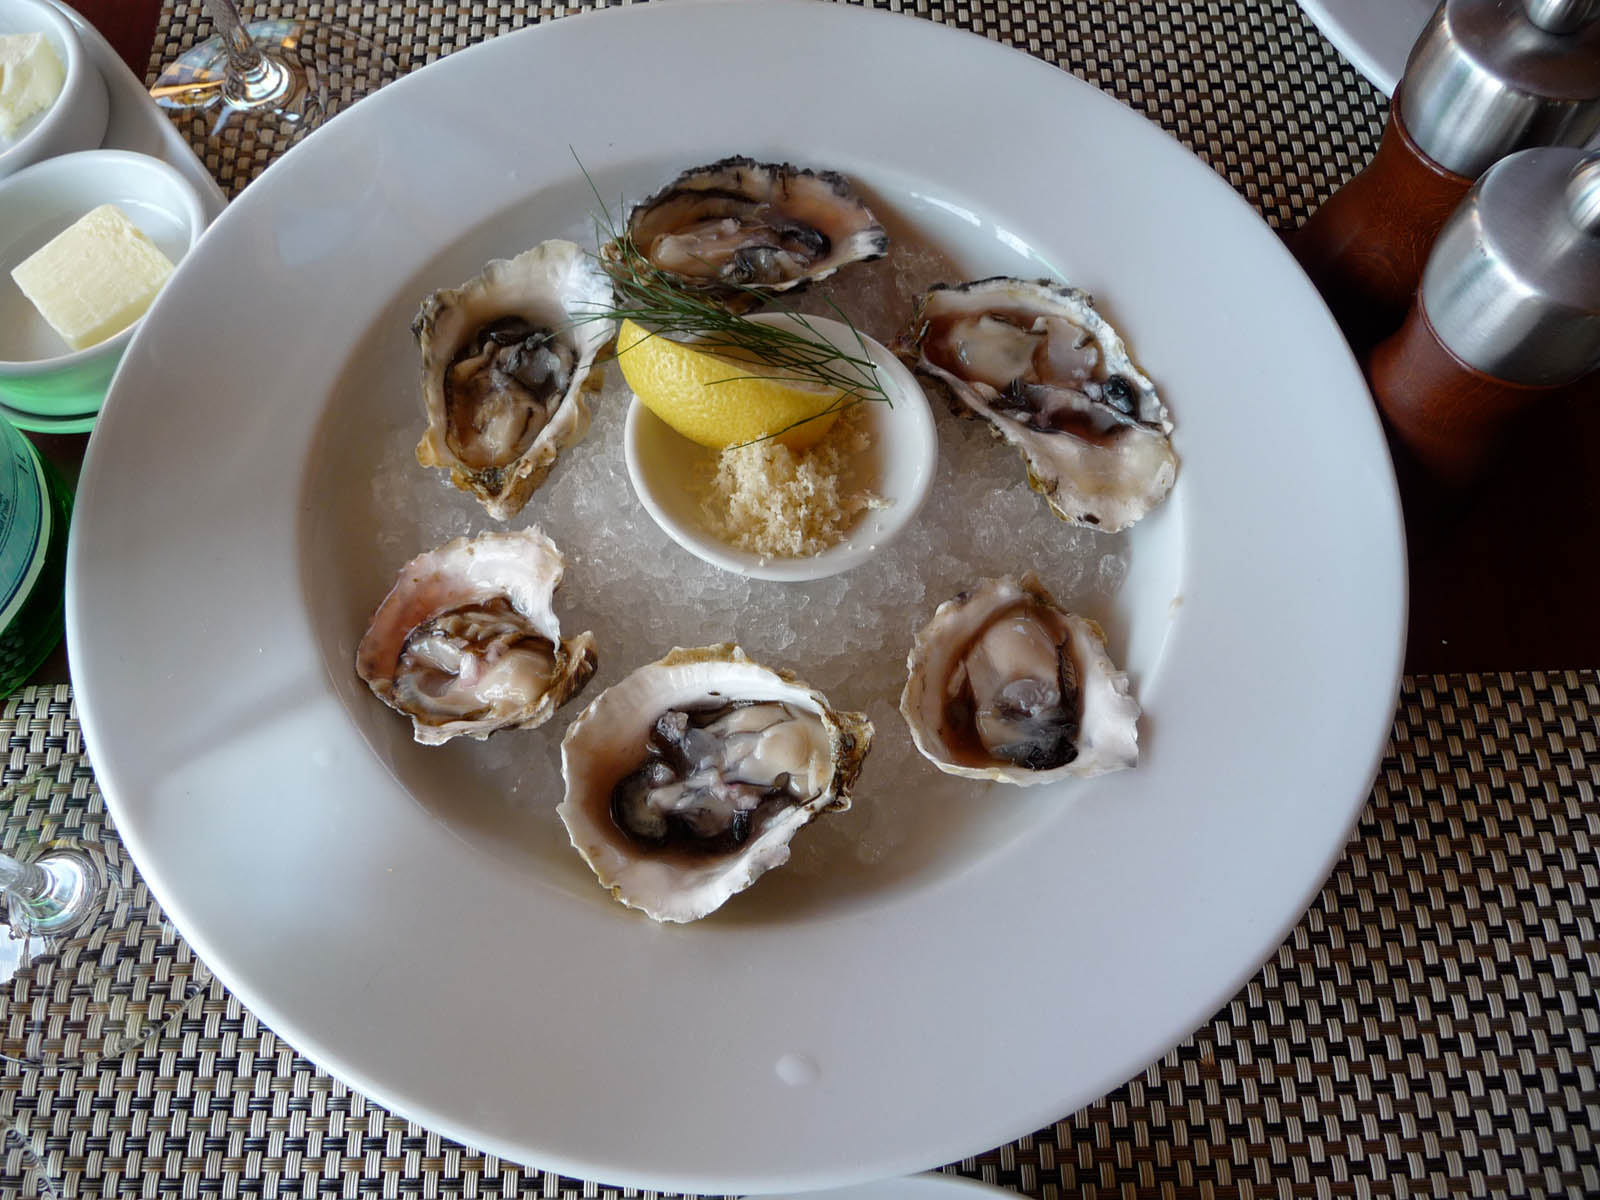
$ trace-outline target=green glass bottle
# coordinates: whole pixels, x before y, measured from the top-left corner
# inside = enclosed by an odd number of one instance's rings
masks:
[[[0,696],[19,688],[62,639],[66,548],[72,501],[69,489],[57,471],[40,456],[31,442],[8,422],[0,418]]]

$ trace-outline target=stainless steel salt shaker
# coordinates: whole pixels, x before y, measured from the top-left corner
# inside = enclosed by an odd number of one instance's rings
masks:
[[[1600,151],[1545,146],[1513,154],[1488,169],[1440,232],[1403,328],[1374,349],[1368,368],[1374,395],[1398,444],[1438,480],[1455,485],[1470,482],[1503,441],[1511,421],[1600,372]]]
[[[1394,329],[1404,315],[1437,232],[1480,174],[1505,155],[1535,145],[1581,145],[1600,129],[1600,0],[1443,0],[1413,48],[1392,105],[1382,142],[1372,163],[1325,203],[1292,238],[1291,246],[1358,350]]]

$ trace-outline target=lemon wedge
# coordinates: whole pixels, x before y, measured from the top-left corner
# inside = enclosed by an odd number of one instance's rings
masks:
[[[631,320],[623,320],[617,339],[617,359],[628,385],[647,408],[683,436],[711,449],[724,449],[779,434],[775,440],[797,452],[810,448],[826,434],[837,418],[842,391],[792,380],[760,377],[768,370],[757,360],[743,361],[654,335]]]

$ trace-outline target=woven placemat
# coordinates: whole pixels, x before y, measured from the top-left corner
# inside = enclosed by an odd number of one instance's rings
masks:
[[[946,1170],[1037,1196],[1519,1196],[1600,1194],[1599,1131],[1600,836],[1600,672],[1407,679],[1380,777],[1347,852],[1310,911],[1259,975],[1200,1031],[1128,1084],[1049,1128]],[[317,1071],[212,980],[177,1027],[95,1070],[25,1071],[12,1066],[0,1078],[0,1120],[18,1120],[61,1195],[618,1197],[637,1194],[521,1167],[476,1152],[399,1118]],[[10,771],[35,758],[62,764],[56,811],[102,820],[66,687],[31,690],[7,702],[0,724]],[[30,1159],[14,1140],[0,1158],[0,1186],[19,1184]]]
[[[153,1020],[176,1012],[210,980],[186,943],[174,933],[110,826],[88,760],[83,756],[69,690],[63,684],[5,709],[6,759],[0,766],[0,851],[26,862],[42,851],[93,849],[92,871],[103,872],[106,882],[100,911],[110,915],[109,930],[63,938],[53,954],[38,955],[0,929],[6,961],[30,968],[0,986],[0,1057],[51,1066],[57,1059],[116,1054],[133,1039],[141,1040]]]
[[[974,3],[970,0],[892,0],[868,6],[913,14],[981,34],[1069,70],[1163,126],[1219,171],[1277,227],[1292,228],[1331,191],[1370,159],[1380,136],[1388,101],[1344,62],[1291,0],[1171,0]],[[455,50],[516,28],[616,3],[423,3],[395,0],[388,3],[302,3],[240,4],[247,18],[312,17],[350,29],[382,49],[363,73],[369,82],[405,74]],[[220,153],[207,147],[205,117],[179,121],[225,191],[234,196],[286,146],[285,140],[244,128]],[[199,0],[166,0],[148,77],[212,31]],[[334,92],[348,92],[349,78],[334,78]]]
[[[1595,1139],[1600,1129],[1600,1025],[1593,985],[1600,968],[1597,781],[1600,680],[1593,673],[1409,679],[1375,793],[1339,867],[1293,936],[1240,994],[1188,1041],[1113,1094],[1014,1144],[945,1169],[1034,1195],[1243,1196],[1579,1195],[1600,1193]],[[200,999],[170,1032],[95,1068],[44,1072],[8,1066],[0,1077],[0,1117],[24,1128],[0,1153],[0,1187],[17,1190],[33,1149],[62,1196],[614,1196],[634,1194],[503,1163],[396,1117],[320,1072],[277,1039],[214,980],[204,980]],[[1073,71],[1162,125],[1212,165],[1276,227],[1291,228],[1375,150],[1386,101],[1333,52],[1290,0],[1144,0],[1137,4],[899,0],[881,5],[975,31]],[[253,5],[253,16],[311,15],[351,27],[385,50],[377,78],[397,76],[480,39],[598,4],[395,3]],[[12,774],[37,759],[58,770],[53,807],[75,821],[102,819],[66,688],[13,697],[0,720]],[[244,188],[285,146],[248,130],[206,162],[230,195]],[[150,72],[210,32],[199,3],[167,2]]]

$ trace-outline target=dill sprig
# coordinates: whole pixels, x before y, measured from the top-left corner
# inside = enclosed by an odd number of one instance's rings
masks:
[[[801,425],[867,401],[891,404],[860,333],[839,306],[828,300],[830,309],[855,339],[860,354],[845,352],[819,332],[802,313],[789,313],[800,329],[748,319],[705,293],[687,287],[649,261],[625,230],[619,231],[609,209],[580,160],[579,164],[599,206],[593,217],[600,249],[596,257],[612,279],[617,299],[609,309],[584,312],[576,320],[631,320],[652,335],[692,343],[698,348],[759,369],[713,382],[724,383],[742,379],[776,380],[836,391],[839,395],[826,409],[755,440],[777,437]],[[740,299],[763,305],[771,298],[757,289],[733,284]]]

